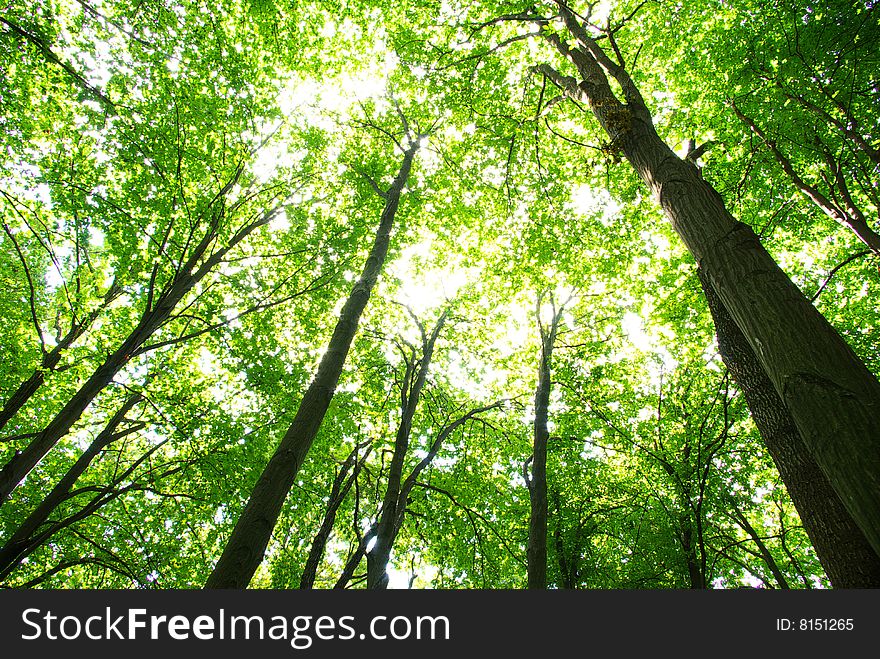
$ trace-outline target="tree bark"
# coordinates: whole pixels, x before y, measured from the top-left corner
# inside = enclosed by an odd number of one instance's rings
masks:
[[[246,588],[263,558],[285,499],[316,436],[333,396],[360,319],[383,266],[388,251],[391,232],[400,197],[409,175],[418,143],[416,138],[406,150],[398,173],[385,196],[385,204],[372,248],[359,279],[353,288],[343,308],[317,372],[302,399],[293,421],[261,474],[220,558],[206,582],[205,588]]]
[[[533,446],[531,476],[528,482],[530,509],[529,532],[527,550],[527,588],[532,589],[547,589],[547,526],[548,510],[547,487],[547,445],[549,438],[549,402],[551,387],[551,362],[558,326],[562,312],[562,306],[558,311],[554,308],[554,314],[549,327],[545,328],[540,319],[541,297],[538,301],[538,322],[542,341],[538,383],[535,396],[535,419],[533,425]]]
[[[880,383],[773,260],[751,228],[737,220],[728,212],[720,195],[700,175],[693,165],[677,157],[656,133],[648,107],[623,66],[611,61],[562,2],[559,9],[569,32],[578,44],[572,49],[553,33],[546,37],[578,70],[580,80],[563,76],[547,65],[537,67],[571,97],[588,104],[615,148],[619,148],[651,191],[749,344],[790,413],[805,443],[875,551],[880,552]],[[606,72],[620,82],[625,103],[616,97],[609,84]]]
[[[743,392],[752,417],[777,468],[821,563],[834,588],[880,587],[880,558],[870,545],[806,446],[789,412],[761,367],[753,351],[700,270],[698,274],[715,324],[720,354],[731,374]]]

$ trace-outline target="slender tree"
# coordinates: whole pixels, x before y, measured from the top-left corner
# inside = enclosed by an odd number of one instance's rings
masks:
[[[333,333],[315,376],[302,398],[295,417],[257,481],[251,495],[206,583],[205,588],[246,588],[264,555],[285,499],[316,436],[331,401],[361,317],[385,262],[395,217],[422,135],[408,136],[411,140],[405,149],[399,169],[390,187],[382,193],[385,202],[373,244],[360,276],[343,306]]]
[[[428,374],[436,343],[448,316],[448,308],[440,317],[432,331],[427,335],[423,325],[410,312],[419,328],[421,336],[420,355],[417,359],[415,346],[405,356],[405,371],[401,387],[401,419],[398,425],[379,518],[376,524],[373,545],[367,553],[367,588],[372,589],[385,589],[388,583],[387,568],[395,538],[402,523],[407,499],[402,498],[403,472],[408,453],[413,422]]]
[[[333,531],[339,509],[357,478],[371,450],[367,442],[355,445],[347,458],[340,466],[332,483],[326,510],[318,531],[315,535],[302,573],[299,585],[299,589],[311,589],[317,576],[318,568],[326,550],[326,546]],[[359,453],[365,448],[367,449],[362,457]]]
[[[48,529],[42,528],[60,505],[71,497],[70,491],[78,480],[101,451],[114,442],[140,429],[145,424],[138,422],[122,430],[118,429],[128,414],[142,399],[140,394],[135,393],[130,395],[101,431],[52,490],[10,536],[0,550],[0,578],[5,578],[14,566],[57,531],[57,525],[49,525]]]
[[[535,395],[535,418],[533,424],[533,451],[530,459],[531,469],[526,481],[529,493],[530,508],[529,531],[527,549],[527,564],[528,568],[527,585],[528,589],[545,589],[547,585],[547,529],[548,507],[547,482],[547,447],[550,436],[549,429],[549,403],[552,386],[552,356],[561,319],[565,308],[564,303],[557,308],[552,296],[550,296],[551,316],[546,326],[541,318],[544,295],[538,295],[536,314],[541,343],[537,385]]]

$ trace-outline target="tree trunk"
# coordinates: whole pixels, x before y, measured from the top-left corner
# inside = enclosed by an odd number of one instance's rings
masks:
[[[528,577],[527,588],[532,589],[545,589],[547,568],[547,517],[548,513],[547,494],[547,444],[549,437],[547,408],[549,401],[549,373],[543,360],[535,400],[535,419],[533,427],[533,449],[530,481],[529,486],[530,514],[527,553],[527,571]]]
[[[875,550],[880,552],[880,383],[772,259],[750,227],[732,218],[719,194],[700,175],[693,165],[677,157],[655,132],[649,110],[637,88],[622,66],[613,62],[560,1],[560,10],[569,32],[579,44],[573,49],[551,33],[547,38],[578,70],[581,80],[562,76],[548,66],[537,67],[572,97],[587,103],[608,135],[659,200],[660,205],[742,333],[791,414],[804,441],[843,502]],[[620,83],[626,103],[622,103],[611,90],[606,71]]]
[[[342,310],[326,351],[315,376],[304,395],[293,421],[261,474],[221,556],[205,584],[206,588],[246,588],[263,558],[285,499],[314,440],[331,401],[362,314],[383,266],[388,250],[393,221],[419,143],[415,139],[406,151],[399,172],[385,196],[386,201],[374,242],[360,278],[353,288]]]
[[[706,589],[707,585],[702,562],[698,557],[694,539],[694,531],[691,517],[688,512],[681,513],[680,524],[680,540],[684,555],[688,572],[689,584],[690,589]]]
[[[135,330],[129,335],[120,348],[110,355],[105,361],[80,388],[44,429],[21,451],[14,454],[0,472],[0,506],[4,503],[16,487],[71,428],[98,394],[108,385],[119,371],[128,361],[132,352],[140,346],[167,317],[173,306],[164,313],[149,313],[144,316]]]
[[[448,312],[443,312],[429,338],[423,336],[422,357],[417,363],[413,354],[413,363],[408,366],[403,386],[402,413],[395,440],[395,446],[389,472],[380,518],[376,527],[376,541],[367,555],[367,564],[368,570],[367,589],[386,589],[388,582],[387,567],[394,542],[402,524],[406,501],[402,496],[403,472],[404,462],[407,455],[413,420],[427,376],[433,355],[435,344],[445,322]]]
[[[547,589],[547,526],[548,510],[547,487],[547,445],[549,438],[549,414],[548,410],[551,387],[551,361],[558,325],[562,312],[562,308],[554,312],[550,327],[545,329],[540,320],[540,309],[541,297],[538,299],[538,320],[542,343],[538,382],[535,397],[535,418],[533,426],[533,446],[531,476],[528,482],[530,509],[529,532],[527,550],[527,588],[532,589]]]
[[[139,394],[132,394],[110,420],[90,445],[70,468],[49,494],[19,526],[12,534],[0,550],[0,579],[5,578],[24,558],[48,539],[52,533],[37,533],[47,521],[52,514],[68,497],[70,490],[100,452],[111,443],[133,432],[137,428],[115,432],[127,414],[143,397]]]
[[[313,540],[300,580],[299,589],[309,589],[313,588],[318,568],[334,526],[338,510],[348,493],[354,481],[358,476],[361,467],[369,452],[369,448],[363,459],[358,460],[358,453],[364,445],[358,443],[341,466],[333,482],[327,508],[321,525]],[[348,472],[354,467],[350,478]]]
[[[156,299],[154,304],[149,300],[138,324],[119,347],[105,360],[44,429],[31,442],[23,451],[15,453],[0,472],[0,506],[4,503],[15,488],[72,427],[99,393],[105,388],[132,357],[136,356],[152,334],[168,320],[178,303],[219,263],[229,251],[257,228],[269,222],[278,210],[268,212],[239,230],[225,245],[205,258],[217,237],[218,228],[223,212],[222,208],[216,209],[204,235],[185,263],[180,265],[176,275]],[[237,179],[237,174],[215,198],[222,199]]]
[[[880,587],[880,558],[870,545],[804,443],[788,411],[761,367],[753,351],[700,270],[699,275],[715,325],[720,353],[725,364],[743,392],[753,419],[779,472],[821,563],[834,588]]]

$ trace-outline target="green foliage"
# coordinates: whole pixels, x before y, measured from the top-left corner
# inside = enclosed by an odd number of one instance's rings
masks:
[[[405,367],[395,346],[419,340],[405,303],[428,328],[448,304],[451,309],[413,425],[404,474],[423,458],[444,426],[470,411],[504,400],[451,432],[411,493],[392,555],[392,585],[443,588],[518,588],[524,585],[530,502],[522,471],[529,457],[539,346],[533,311],[538,290],[572,295],[555,355],[549,452],[549,584],[556,588],[681,588],[695,585],[690,559],[706,587],[779,586],[814,587],[828,583],[743,402],[717,356],[710,317],[686,250],[585,109],[567,100],[532,67],[558,58],[523,14],[551,19],[555,3],[414,2],[397,4],[236,0],[127,2],[49,1],[9,4],[0,16],[0,214],[0,398],[5,404],[35,370],[46,380],[2,430],[0,457],[4,463],[50,422],[98,366],[134,332],[160,292],[234,242],[113,377],[69,432],[0,508],[0,543],[5,542],[67,472],[133,390],[145,396],[124,419],[129,433],[105,446],[41,529],[58,526],[3,578],[4,585],[55,588],[190,588],[202,586],[263,467],[293,416],[369,248],[387,188],[409,139],[423,143],[398,213],[391,251],[326,419],[286,504],[253,587],[297,588],[307,554],[327,511],[332,480],[354,445],[368,440],[373,449],[338,512],[314,585],[331,588],[381,510]],[[659,134],[684,157],[688,140],[712,144],[696,163],[739,219],[752,225],[788,274],[811,296],[837,265],[854,256],[824,287],[815,304],[876,374],[879,370],[876,256],[855,256],[864,245],[802,195],[762,140],[735,114],[732,103],[767,132],[807,183],[831,195],[836,175],[846,177],[854,202],[876,228],[878,20],[870,4],[690,0],[678,3],[614,3],[611,22],[622,58],[651,106]],[[51,368],[43,360],[76,327]],[[240,230],[263,217],[269,219],[238,242]],[[209,249],[188,264],[203,237]],[[362,586],[363,563],[348,586]],[[845,131],[857,130],[867,149]]]

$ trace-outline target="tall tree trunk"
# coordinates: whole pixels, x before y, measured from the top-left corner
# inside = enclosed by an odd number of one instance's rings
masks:
[[[539,374],[535,397],[535,417],[533,425],[533,445],[531,477],[528,481],[530,509],[529,532],[527,550],[527,588],[532,589],[547,589],[547,526],[548,510],[547,487],[547,445],[549,438],[549,401],[551,389],[551,359],[563,306],[558,311],[554,308],[550,326],[545,328],[540,319],[541,298],[539,295],[537,313],[542,345],[539,369]]]
[[[680,523],[680,540],[684,555],[688,572],[689,584],[691,589],[706,589],[707,585],[703,567],[703,563],[699,558],[697,552],[696,544],[694,540],[694,530],[692,520],[690,513],[686,511],[681,514]]]
[[[527,552],[527,588],[532,589],[545,589],[547,568],[547,518],[548,514],[546,465],[547,459],[547,444],[549,437],[547,408],[549,401],[549,372],[542,357],[539,381],[535,399],[535,418],[533,426],[533,449],[529,490],[530,512]]]
[[[719,194],[700,175],[693,165],[677,157],[656,133],[645,101],[621,64],[613,62],[561,1],[557,3],[567,28],[578,44],[572,49],[556,35],[548,32],[547,39],[578,69],[580,80],[563,76],[547,65],[537,67],[571,97],[588,104],[615,148],[619,148],[652,192],[753,350],[762,367],[791,414],[803,440],[875,551],[880,552],[880,383],[773,260],[751,228],[732,217]],[[626,103],[621,102],[610,88],[606,72],[620,83]]]
[[[101,451],[111,443],[139,429],[143,423],[117,433],[117,429],[124,420],[126,415],[143,397],[136,393],[129,396],[123,405],[108,422],[102,430],[51,491],[19,526],[0,549],[0,579],[4,578],[28,555],[48,539],[53,531],[45,533],[39,531],[55,510],[66,500],[71,489]]]
[[[54,349],[44,355],[41,361],[40,367],[35,369],[31,375],[19,385],[15,392],[8,398],[0,412],[0,428],[1,430],[38,390],[44,382],[46,372],[54,370],[60,358],[60,351]]]
[[[790,414],[761,367],[753,351],[699,268],[698,273],[715,325],[720,354],[731,374],[743,392],[752,417],[779,472],[821,563],[835,588],[880,587],[880,558],[868,542],[806,446]]]
[[[261,474],[220,558],[206,581],[205,588],[246,588],[263,558],[285,499],[316,436],[333,396],[360,319],[383,266],[388,251],[391,231],[402,191],[408,178],[419,140],[415,139],[405,152],[398,174],[385,195],[385,204],[374,241],[360,278],[353,288],[342,310],[318,370],[303,397],[293,421]]]
[[[376,527],[375,543],[367,555],[367,589],[386,589],[388,582],[387,568],[394,541],[402,524],[406,501],[401,495],[403,480],[403,469],[408,450],[413,420],[427,376],[438,336],[445,322],[448,312],[443,312],[429,338],[423,334],[421,359],[416,361],[413,353],[404,379],[402,396],[401,417],[395,439],[395,445],[389,471],[380,517]]]
[[[358,476],[363,463],[370,451],[369,448],[363,458],[358,458],[358,452],[366,445],[357,444],[342,465],[332,484],[326,511],[320,527],[313,540],[301,577],[299,589],[311,589],[314,584],[319,566],[334,526],[338,510]],[[349,477],[349,470],[353,471]]]
[[[445,426],[438,434],[434,440],[426,456],[417,463],[403,482],[398,498],[399,502],[397,520],[391,539],[392,546],[401,527],[404,517],[405,506],[413,489],[418,483],[418,477],[424,469],[428,467],[438,453],[446,439],[457,429],[480,413],[499,407],[503,401],[497,401],[488,405],[473,409]],[[352,579],[357,568],[366,552],[366,547],[370,544],[378,529],[378,522],[375,522],[359,541],[358,545],[346,564],[333,589],[344,589]]]
[[[16,487],[71,428],[98,394],[108,385],[123,366],[129,361],[131,353],[139,347],[168,316],[174,307],[170,305],[160,309],[155,309],[145,314],[138,325],[117,350],[113,352],[72,397],[45,428],[21,451],[14,454],[0,472],[0,506],[4,503]]]

